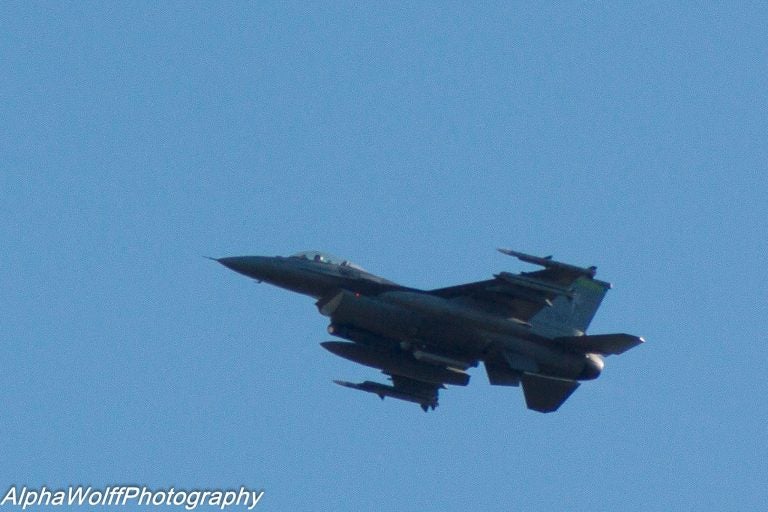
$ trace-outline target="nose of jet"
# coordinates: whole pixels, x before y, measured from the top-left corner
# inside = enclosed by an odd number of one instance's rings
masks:
[[[268,280],[273,273],[274,265],[273,258],[269,257],[255,256],[239,256],[235,257],[227,257],[215,259],[217,262],[232,270],[257,280]]]

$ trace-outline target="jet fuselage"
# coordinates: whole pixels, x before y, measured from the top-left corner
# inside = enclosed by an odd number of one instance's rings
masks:
[[[229,268],[254,279],[318,299],[318,308],[322,314],[331,318],[330,333],[342,337],[339,333],[344,328],[365,332],[390,341],[396,341],[406,348],[430,348],[473,366],[486,355],[503,350],[522,355],[522,365],[551,376],[571,379],[588,380],[598,377],[603,367],[602,359],[572,353],[552,346],[546,339],[531,332],[529,327],[512,320],[501,318],[476,308],[454,302],[422,290],[405,287],[350,265],[336,264],[310,258],[288,257],[243,256],[223,258],[217,260]]]
[[[643,342],[642,338],[624,334],[588,336],[584,332],[610,284],[594,279],[595,267],[584,268],[506,250],[501,251],[527,262],[544,266],[547,270],[514,275],[503,271],[492,280],[427,291],[406,287],[370,273],[351,263],[316,252],[308,252],[289,257],[242,256],[216,259],[219,263],[250,278],[313,297],[320,313],[330,318],[329,333],[352,342],[327,341],[321,345],[336,355],[379,369],[392,377],[394,387],[368,381],[358,384],[336,381],[343,386],[418,403],[426,410],[437,406],[437,390],[445,384],[466,385],[469,380],[467,369],[484,361],[490,384],[514,386],[522,384],[529,408],[543,412],[555,411],[578,386],[578,381],[598,378],[604,365],[601,355],[618,354]]]

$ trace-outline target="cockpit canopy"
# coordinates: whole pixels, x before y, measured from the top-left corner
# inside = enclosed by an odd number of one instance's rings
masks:
[[[291,255],[291,257],[335,265],[349,267],[359,270],[366,271],[363,268],[349,261],[332,255],[327,253],[316,251],[304,251]]]

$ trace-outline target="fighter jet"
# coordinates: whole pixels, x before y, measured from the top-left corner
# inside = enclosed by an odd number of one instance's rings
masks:
[[[356,264],[316,251],[306,251],[287,257],[244,256],[215,259],[228,268],[251,278],[312,297],[320,313],[330,319],[328,333],[345,341],[334,340],[321,343],[330,353],[381,370],[392,383],[333,381],[342,386],[419,404],[424,411],[438,407],[438,391],[447,385],[466,386],[470,378],[467,370],[483,362],[491,386],[522,386],[527,408],[544,413],[557,410],[583,381],[598,378],[604,367],[603,356],[620,354],[644,342],[643,338],[627,334],[586,335],[586,331],[611,284],[595,279],[596,267],[584,268],[507,249],[498,249],[502,253],[543,268],[535,271],[515,273],[501,272],[489,280],[430,290],[422,290],[403,286],[368,272]]]

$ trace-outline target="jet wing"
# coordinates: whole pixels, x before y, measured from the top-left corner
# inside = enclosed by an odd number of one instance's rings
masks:
[[[445,298],[463,302],[501,316],[527,322],[543,309],[552,307],[557,299],[571,301],[578,298],[577,288],[587,286],[595,289],[600,298],[611,285],[594,279],[596,267],[584,268],[556,261],[549,257],[541,258],[505,249],[499,249],[502,253],[516,257],[522,261],[542,266],[542,270],[518,273],[502,272],[495,275],[493,279],[433,290],[429,293]],[[595,309],[599,304],[599,299],[592,305]]]
[[[448,299],[455,300],[507,318],[514,318],[526,323],[541,310],[552,305],[552,300],[560,293],[566,294],[568,290],[545,290],[533,288],[522,283],[511,283],[508,277],[513,275],[504,273],[497,275],[495,279],[476,282],[450,287],[432,290],[428,293]]]

